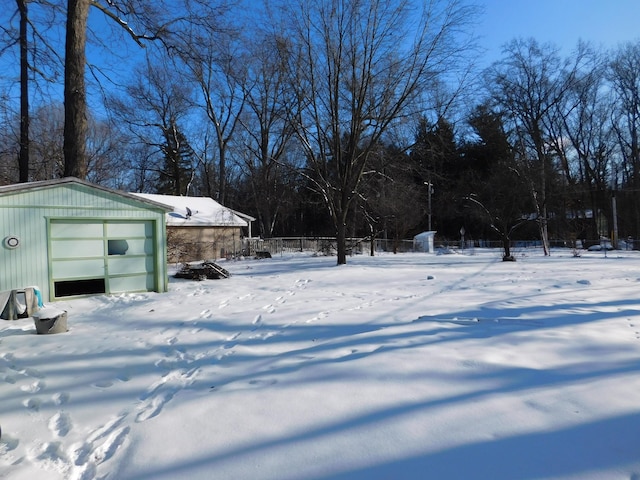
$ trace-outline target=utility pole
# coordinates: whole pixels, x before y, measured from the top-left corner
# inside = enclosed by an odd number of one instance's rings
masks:
[[[427,182],[423,182],[423,184],[428,186],[428,231],[432,231],[432,201],[431,199],[433,191],[433,184],[429,181]]]
[[[612,242],[612,246],[614,249],[618,249],[618,233],[617,210],[617,203],[616,201],[615,188],[612,192],[612,209],[613,225]]]

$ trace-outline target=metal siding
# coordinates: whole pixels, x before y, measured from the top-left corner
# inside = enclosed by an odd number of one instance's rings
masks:
[[[0,239],[2,243],[7,236],[14,235],[20,239],[20,245],[14,249],[7,249],[3,243],[0,247],[0,291],[37,285],[46,285],[47,273],[46,222],[37,209],[21,208],[7,208],[3,203],[0,207],[1,216],[0,227]]]
[[[55,220],[80,220],[79,225],[100,225],[104,219],[118,221],[118,226],[114,226],[116,233],[119,227],[131,227],[127,220],[144,220],[144,234],[130,243],[137,253],[146,254],[145,262],[152,265],[156,276],[140,275],[145,279],[134,282],[138,285],[145,284],[145,289],[167,291],[167,283],[164,211],[115,194],[78,184],[61,184],[42,189],[13,191],[0,196],[0,242],[8,235],[17,235],[21,240],[20,247],[11,250],[0,245],[0,291],[34,285],[40,287],[45,301],[52,299],[53,294],[49,292],[50,283],[49,270],[52,264],[48,251],[63,258],[62,249],[73,248],[73,241],[79,237],[95,237],[84,228],[69,228],[62,237],[61,231],[54,227],[51,232],[57,239],[71,242],[51,247],[48,233],[49,220],[55,225]],[[95,265],[91,262],[90,268],[84,267],[75,274],[95,273]],[[129,282],[118,280],[117,285],[123,285]],[[93,252],[96,245],[90,245],[89,249]]]

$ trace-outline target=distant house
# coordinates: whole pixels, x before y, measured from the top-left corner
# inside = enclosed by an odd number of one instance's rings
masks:
[[[168,262],[191,262],[225,257],[239,252],[242,248],[243,228],[247,228],[251,237],[251,221],[256,219],[225,207],[209,197],[188,197],[153,194],[143,194],[135,193],[139,197],[170,206],[173,210],[166,214]]]
[[[165,216],[172,209],[155,201],[99,186],[73,177],[53,180],[0,186],[0,292],[17,290],[36,285],[45,301],[83,295],[146,291],[165,292],[167,287]]]

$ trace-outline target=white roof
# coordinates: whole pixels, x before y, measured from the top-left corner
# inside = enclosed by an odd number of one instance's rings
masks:
[[[166,213],[166,220],[167,226],[231,226],[244,227],[249,224],[230,209],[220,204],[211,198],[207,197],[189,197],[153,194],[134,193],[134,195],[163,204],[173,207],[173,211]]]
[[[418,240],[416,241],[428,239],[430,237],[434,237],[434,235],[438,232],[434,231],[424,231],[414,236],[414,240]]]

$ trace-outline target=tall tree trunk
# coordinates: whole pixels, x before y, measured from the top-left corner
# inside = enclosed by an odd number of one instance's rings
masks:
[[[342,218],[341,219],[342,215],[340,215],[336,227],[337,254],[337,265],[343,265],[347,263],[346,254],[346,219]]]
[[[222,205],[226,204],[227,189],[226,180],[226,144],[224,148],[220,148],[219,153],[219,179],[218,200]]]
[[[29,137],[29,88],[28,65],[28,44],[27,35],[28,17],[27,0],[16,0],[20,16],[19,34],[20,56],[20,147],[18,160],[19,172],[19,183],[29,182],[29,146],[30,142]]]
[[[86,144],[87,121],[85,75],[85,52],[87,24],[90,0],[68,0],[66,37],[65,56],[64,101],[65,112],[64,139],[63,145],[65,166],[63,175],[77,177],[83,179],[87,176]]]

